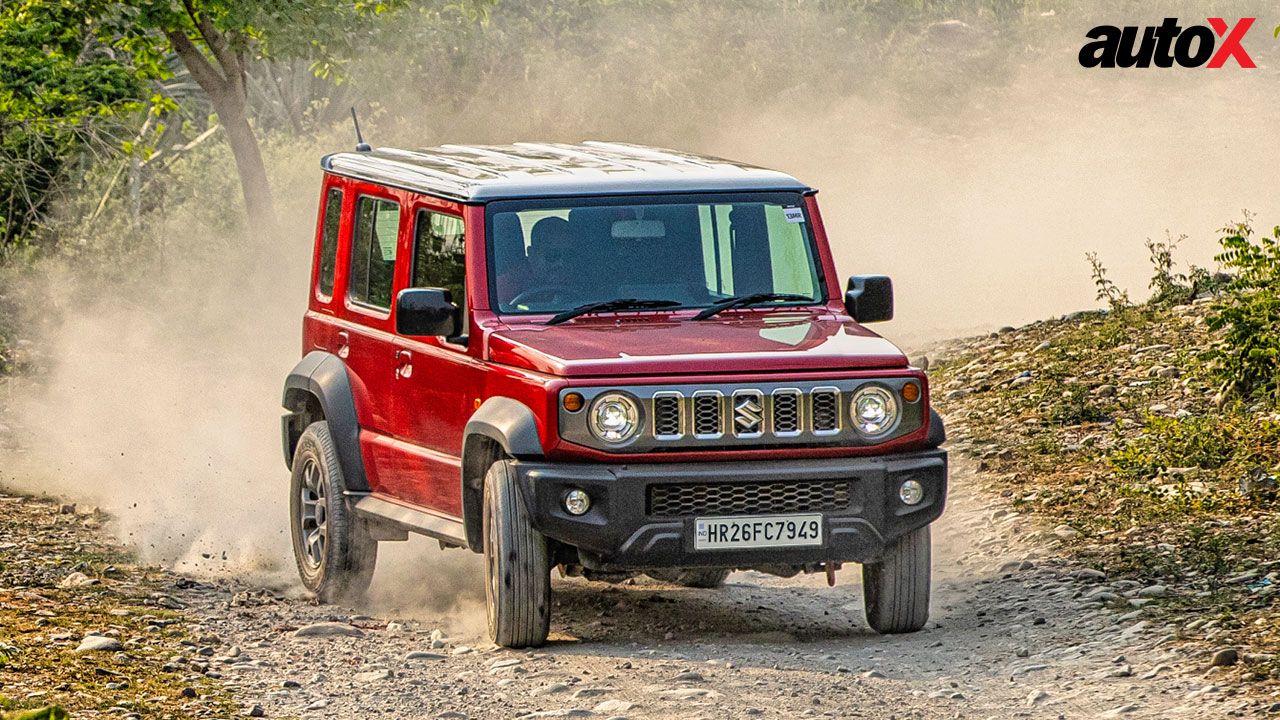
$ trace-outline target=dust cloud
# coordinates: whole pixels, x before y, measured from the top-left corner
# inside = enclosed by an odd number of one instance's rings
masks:
[[[588,81],[592,48],[582,48],[567,71],[561,53],[530,62],[514,79],[476,87],[461,109],[444,118],[423,88],[364,76],[363,92],[381,98],[365,134],[375,144],[429,145],[447,142],[574,141],[592,137],[680,147],[782,169],[817,187],[840,274],[887,273],[895,279],[899,318],[877,329],[906,347],[1096,305],[1084,253],[1097,249],[1118,283],[1142,298],[1148,272],[1143,239],[1186,232],[1179,258],[1207,265],[1213,253],[1213,231],[1248,207],[1265,213],[1280,160],[1280,144],[1265,142],[1276,123],[1277,84],[1267,56],[1256,55],[1259,71],[1137,73],[1084,71],[1075,62],[1076,39],[1090,26],[1084,20],[1058,24],[1043,49],[1001,68],[998,82],[949,59],[955,45],[921,41],[953,92],[934,104],[910,88],[914,78],[886,68],[871,94],[808,84],[797,67],[794,86],[752,95],[748,84],[706,89],[706,103],[677,113],[633,69]],[[267,147],[283,227],[279,237],[232,238],[192,217],[170,217],[164,230],[191,253],[174,252],[149,280],[127,292],[84,287],[74,271],[51,273],[47,295],[66,299],[44,343],[51,370],[19,392],[13,412],[23,430],[23,451],[0,456],[0,481],[30,491],[54,493],[101,506],[113,515],[116,530],[144,559],[196,575],[232,573],[279,586],[294,583],[287,520],[287,483],[278,433],[282,379],[298,357],[319,181],[318,156],[351,145],[346,131]],[[476,558],[416,540],[406,545],[385,544],[371,599],[376,607],[427,613],[462,611],[483,601]],[[665,40],[690,45],[682,53],[649,57],[646,72],[675,79],[705,56],[697,35]],[[220,204],[238,208],[239,195],[224,182]]]

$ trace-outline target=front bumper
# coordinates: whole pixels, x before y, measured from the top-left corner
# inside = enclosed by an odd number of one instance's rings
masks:
[[[895,455],[851,458],[760,461],[623,464],[616,465],[517,461],[514,466],[534,527],[548,537],[578,549],[583,565],[600,570],[675,567],[746,567],[776,565],[802,565],[831,562],[878,562],[887,546],[901,536],[937,519],[943,511],[947,487],[947,453],[943,449]],[[736,484],[849,480],[848,502],[840,508],[824,510],[824,536],[821,545],[801,547],[695,550],[693,539],[696,515],[724,516],[725,512],[706,512],[677,517],[649,516],[650,487],[665,484]],[[591,510],[581,516],[572,516],[561,506],[564,493],[574,488],[585,490],[592,498]],[[925,487],[924,501],[909,507],[898,499],[898,486],[907,479],[915,479]]]

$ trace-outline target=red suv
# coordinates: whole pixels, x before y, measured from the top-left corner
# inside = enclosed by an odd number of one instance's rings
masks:
[[[927,378],[896,347],[863,326],[892,317],[892,286],[884,276],[854,276],[842,293],[812,188],[785,174],[709,157],[625,144],[587,143],[360,150],[326,156],[302,361],[288,374],[284,394],[283,442],[290,482],[293,547],[303,583],[323,601],[357,597],[370,583],[379,541],[404,540],[411,531],[485,555],[489,629],[495,642],[510,647],[538,646],[548,637],[552,567],[589,578],[614,579],[640,573],[688,586],[714,587],[737,567],[788,576],[862,562],[867,622],[880,633],[915,631],[927,621],[930,583],[930,525],[943,511],[947,480],[943,424],[929,406]]]

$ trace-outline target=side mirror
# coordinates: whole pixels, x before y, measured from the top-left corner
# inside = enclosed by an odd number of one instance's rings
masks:
[[[893,316],[893,292],[891,278],[880,275],[859,275],[850,277],[845,298],[845,306],[850,316],[859,323],[867,323],[891,320]]]
[[[401,335],[418,337],[429,336],[453,337],[457,335],[460,323],[459,308],[452,302],[451,293],[447,290],[439,288],[413,288],[401,290],[396,299],[396,332]]]

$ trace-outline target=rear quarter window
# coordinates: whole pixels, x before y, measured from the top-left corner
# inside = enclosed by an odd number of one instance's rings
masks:
[[[341,222],[343,191],[338,188],[331,188],[326,195],[319,258],[318,290],[324,297],[331,297],[334,289],[337,245]]]

